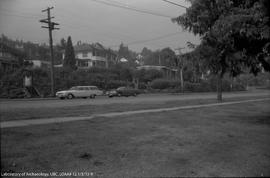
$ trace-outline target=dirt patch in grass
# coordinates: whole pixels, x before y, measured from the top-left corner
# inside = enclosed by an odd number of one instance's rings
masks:
[[[113,118],[96,118],[90,121],[80,121],[68,123],[16,128],[1,129],[1,171],[26,172],[37,171],[50,172],[54,171],[69,172],[89,172],[98,177],[141,177],[214,176],[270,176],[270,140],[270,129],[269,124],[265,122],[269,115],[269,102],[255,102],[235,105],[157,113],[132,115]],[[257,123],[253,121],[264,119],[264,121]]]

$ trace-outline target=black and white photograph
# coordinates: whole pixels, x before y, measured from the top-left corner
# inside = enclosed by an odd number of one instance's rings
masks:
[[[24,177],[35,178],[39,177],[136,178],[217,177],[270,177],[270,0],[0,0],[0,117],[1,139],[1,177]]]

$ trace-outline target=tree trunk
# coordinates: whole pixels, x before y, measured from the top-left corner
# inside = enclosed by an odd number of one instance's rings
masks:
[[[180,75],[181,89],[182,94],[184,91],[184,85],[183,74],[183,70],[184,69],[180,68]]]
[[[220,102],[222,102],[222,76],[223,75],[219,74],[217,76],[217,100]]]
[[[137,78],[133,78],[133,82],[134,86],[135,89],[139,89],[139,79]]]

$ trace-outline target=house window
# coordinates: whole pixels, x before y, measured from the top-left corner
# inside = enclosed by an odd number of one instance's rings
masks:
[[[82,55],[84,57],[88,57],[88,53],[87,52],[83,52]]]

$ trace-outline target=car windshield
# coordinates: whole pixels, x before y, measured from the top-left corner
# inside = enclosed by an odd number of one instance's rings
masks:
[[[89,88],[92,90],[97,90],[99,89],[95,86],[93,86]]]

